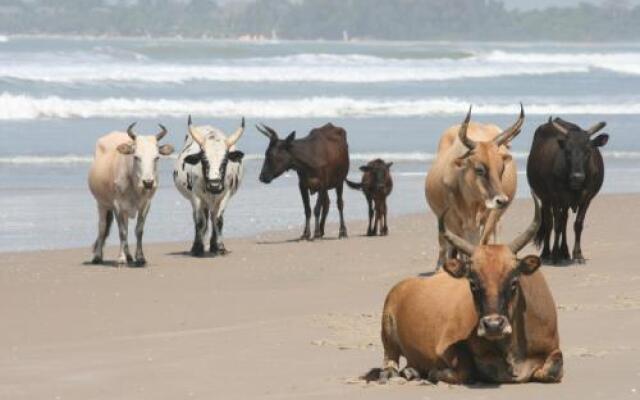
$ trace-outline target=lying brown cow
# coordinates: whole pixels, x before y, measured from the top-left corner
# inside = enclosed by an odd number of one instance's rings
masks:
[[[381,236],[388,235],[387,214],[387,208],[386,199],[393,189],[393,183],[390,172],[390,168],[393,163],[386,163],[380,159],[376,159],[359,168],[364,173],[360,183],[352,182],[347,179],[346,182],[349,187],[356,190],[361,190],[367,199],[369,220],[367,232],[367,236],[374,236],[378,234],[378,228]]]
[[[447,273],[440,273],[428,278],[411,278],[397,284],[387,296],[382,317],[382,340],[384,347],[384,367],[379,376],[381,382],[398,375],[399,356],[407,358],[407,367],[403,371],[404,378],[411,379],[418,377],[455,384],[478,381],[509,383],[533,381],[546,382],[559,382],[563,374],[563,360],[559,345],[556,310],[554,301],[542,273],[537,271],[541,261],[536,255],[517,260],[515,254],[529,242],[535,234],[540,223],[539,205],[536,200],[535,219],[529,228],[509,245],[481,245],[475,246],[444,228],[444,220],[440,218],[440,230],[447,240],[459,251],[470,256],[470,263],[450,258],[443,267]]]

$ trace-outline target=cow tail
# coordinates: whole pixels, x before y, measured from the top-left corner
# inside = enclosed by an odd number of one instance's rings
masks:
[[[345,179],[346,184],[352,189],[357,190],[362,190],[362,184],[360,183],[353,182],[347,179]]]

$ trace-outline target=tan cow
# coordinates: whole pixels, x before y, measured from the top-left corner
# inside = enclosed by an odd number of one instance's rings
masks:
[[[97,142],[94,161],[91,166],[88,183],[91,191],[97,202],[99,217],[99,232],[93,248],[93,263],[97,264],[103,261],[103,248],[115,214],[119,230],[120,250],[117,262],[121,265],[132,261],[127,240],[128,234],[128,219],[137,217],[136,232],[137,243],[136,252],[136,263],[143,266],[146,262],[142,248],[142,238],[144,226],[151,200],[158,186],[157,163],[160,155],[170,155],[174,148],[169,144],[159,146],[158,142],[168,133],[161,124],[161,132],[154,136],[146,136],[136,135],[133,131],[134,123],[125,132],[112,132],[100,138]]]
[[[391,290],[386,299],[382,316],[382,340],[384,348],[384,365],[382,370],[373,370],[368,374],[370,379],[378,378],[383,382],[392,376],[397,376],[401,356],[407,359],[407,366],[401,373],[408,379],[419,377],[456,384],[474,381],[501,382],[559,382],[563,374],[563,358],[560,350],[555,303],[542,273],[538,269],[540,265],[540,258],[532,255],[518,260],[515,254],[532,239],[540,223],[540,208],[536,201],[535,219],[529,228],[508,245],[474,245],[444,228],[443,217],[439,224],[442,234],[455,248],[471,257],[469,262],[450,258],[444,265],[445,273],[438,273],[428,278],[410,278],[399,283]]]
[[[425,184],[425,193],[428,204],[436,215],[442,215],[445,209],[449,210],[446,217],[447,226],[455,233],[473,243],[487,244],[492,233],[496,232],[498,220],[510,204],[515,195],[517,182],[517,169],[507,147],[509,143],[520,131],[524,122],[524,111],[521,104],[521,113],[515,124],[503,132],[494,124],[483,124],[470,122],[471,108],[462,124],[451,127],[445,131],[440,140],[436,159],[428,173]],[[455,252],[440,234],[439,239],[440,247],[437,268],[441,267],[447,257],[451,257]]]

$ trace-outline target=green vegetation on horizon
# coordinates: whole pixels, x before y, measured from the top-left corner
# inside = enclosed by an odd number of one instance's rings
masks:
[[[234,38],[245,35],[272,37],[273,32],[282,39],[341,39],[346,35],[352,38],[396,40],[488,40],[507,41],[522,40],[593,41],[640,40],[640,6],[630,7],[623,1],[608,0],[601,6],[583,3],[577,7],[522,11],[506,9],[500,0],[252,0],[243,3],[231,3],[221,6],[214,0],[0,0],[0,31],[5,34],[115,35],[122,36],[168,36]]]

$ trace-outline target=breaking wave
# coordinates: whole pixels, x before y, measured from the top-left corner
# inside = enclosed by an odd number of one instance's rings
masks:
[[[403,99],[332,97],[316,97],[289,99],[245,99],[199,100],[177,99],[115,98],[93,99],[72,99],[55,96],[39,97],[12,94],[6,92],[0,95],[0,120],[40,119],[45,118],[84,118],[107,117],[117,118],[130,117],[156,117],[160,116],[181,117],[188,114],[203,115],[214,115],[221,118],[239,116],[269,118],[324,118],[347,117],[416,117],[434,115],[457,115],[465,112],[469,104],[467,100],[452,98]],[[573,114],[622,115],[640,114],[640,102],[603,103],[541,102],[524,104],[528,115]],[[488,115],[515,115],[518,111],[517,105],[510,103],[474,103],[474,113]]]

